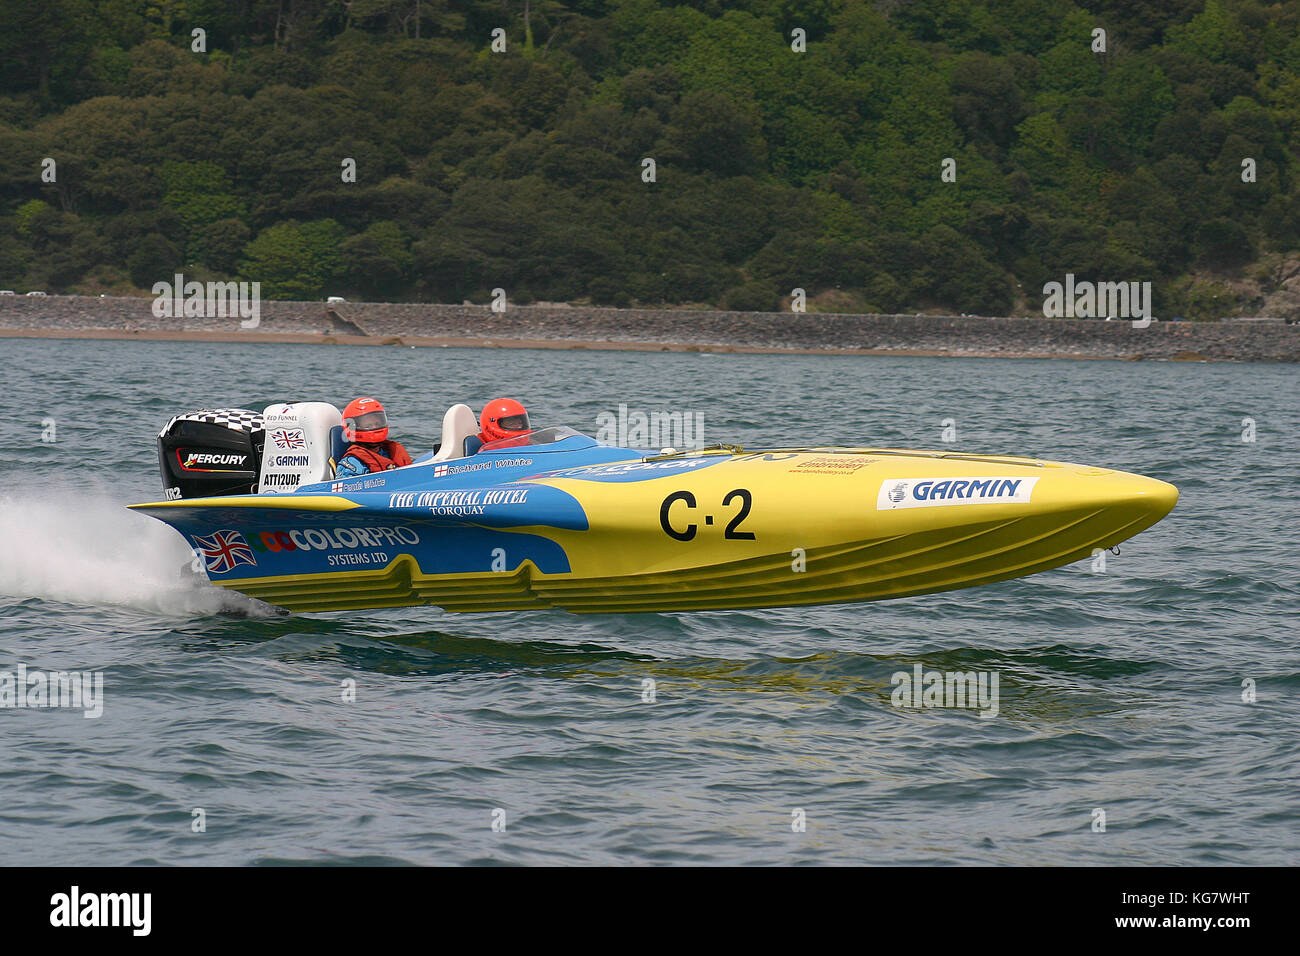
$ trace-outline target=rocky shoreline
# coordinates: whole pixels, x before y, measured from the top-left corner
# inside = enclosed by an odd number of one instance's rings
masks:
[[[1140,330],[1127,321],[918,315],[749,313],[685,309],[622,309],[543,304],[509,307],[502,314],[482,305],[262,301],[259,327],[243,330],[238,318],[157,318],[152,313],[153,298],[58,296],[0,296],[0,336],[191,339],[212,341],[321,342],[340,344],[494,346],[501,347],[708,350],[713,351],[1084,358],[1166,360],[1300,362],[1300,326],[1268,321],[1154,323]]]

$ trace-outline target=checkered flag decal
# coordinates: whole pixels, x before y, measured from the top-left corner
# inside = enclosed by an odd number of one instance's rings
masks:
[[[221,425],[232,429],[252,432],[264,429],[263,417],[261,413],[245,409],[234,408],[202,409],[196,412],[188,413],[173,417],[159,434],[165,436],[177,421],[197,421]]]

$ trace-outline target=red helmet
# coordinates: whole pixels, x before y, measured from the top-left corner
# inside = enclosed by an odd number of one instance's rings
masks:
[[[379,443],[387,440],[389,430],[384,407],[377,399],[362,396],[350,402],[343,412],[344,439],[349,442]]]
[[[485,444],[491,442],[526,434],[530,429],[528,415],[523,405],[515,399],[502,398],[491,401],[484,408],[480,418],[481,433],[479,437]]]

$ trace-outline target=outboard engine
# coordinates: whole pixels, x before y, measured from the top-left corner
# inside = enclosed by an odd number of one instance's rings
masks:
[[[341,414],[335,406],[321,402],[277,403],[260,413],[244,409],[206,409],[174,417],[159,435],[159,461],[166,498],[183,499],[211,496],[292,492],[300,485],[330,480],[334,473],[333,445],[341,427]]]
[[[166,497],[172,499],[251,493],[257,490],[265,434],[262,414],[244,409],[204,409],[174,417],[160,433],[158,443],[160,468]]]

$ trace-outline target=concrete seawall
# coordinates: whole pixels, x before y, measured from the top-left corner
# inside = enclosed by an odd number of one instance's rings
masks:
[[[1127,321],[943,316],[750,313],[698,310],[619,309],[547,305],[511,306],[502,314],[483,306],[386,303],[261,302],[261,324],[253,330],[241,330],[238,318],[157,318],[151,313],[152,298],[0,296],[0,334],[249,341],[330,341],[347,344],[477,345],[549,347],[706,349],[720,351],[822,352],[1182,360],[1300,362],[1300,326],[1271,322],[1159,323],[1138,330]]]

